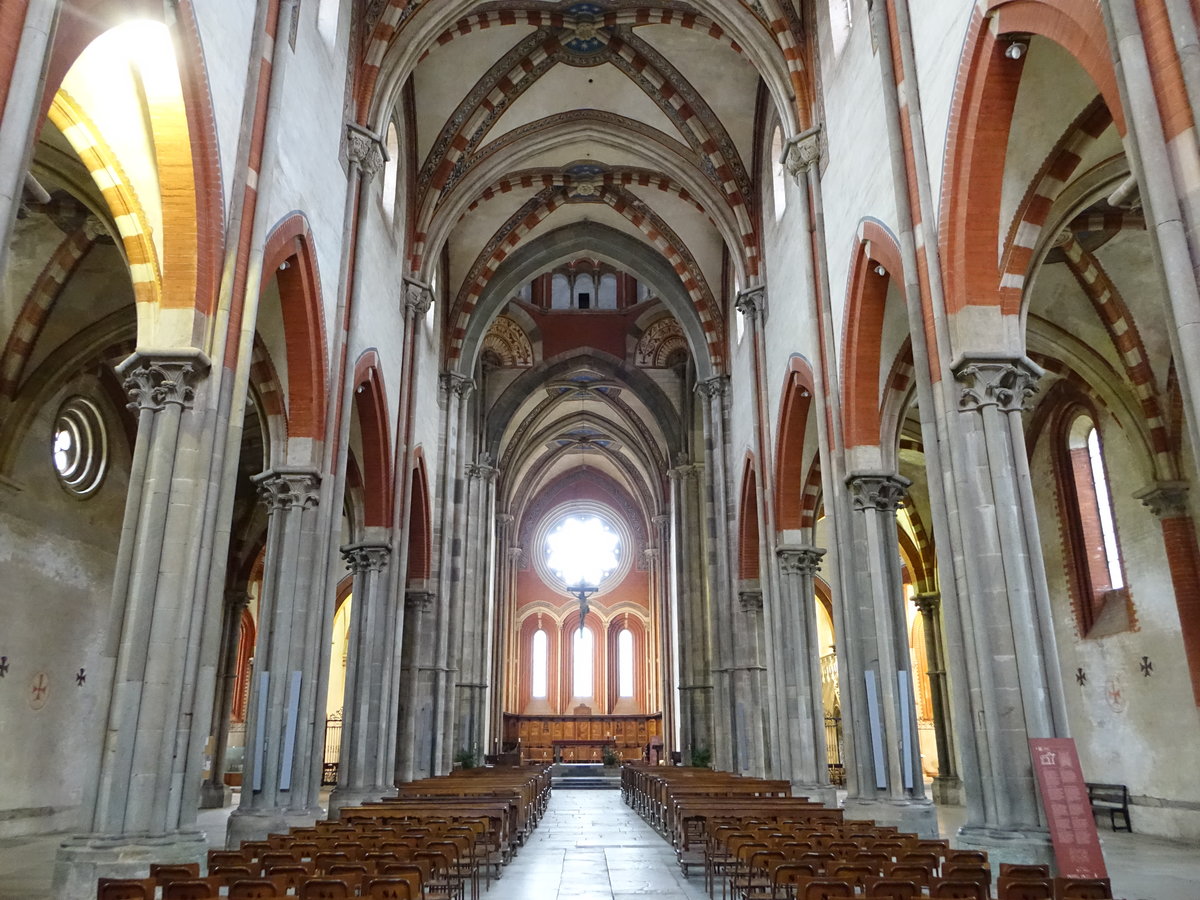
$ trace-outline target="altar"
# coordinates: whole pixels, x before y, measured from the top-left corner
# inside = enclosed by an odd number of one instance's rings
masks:
[[[569,716],[536,715],[526,716],[505,713],[502,751],[519,752],[521,763],[578,762],[603,762],[605,748],[611,748],[620,760],[641,760],[652,738],[661,737],[661,713],[646,715]]]

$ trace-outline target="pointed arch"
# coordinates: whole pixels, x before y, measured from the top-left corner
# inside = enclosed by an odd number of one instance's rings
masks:
[[[1019,310],[1022,284],[1002,275],[992,249],[1000,246],[1001,196],[1008,144],[1025,59],[1006,58],[1004,34],[1036,35],[1059,44],[1078,61],[1096,84],[1122,136],[1125,132],[1125,122],[1099,5],[1088,0],[990,0],[986,13],[977,9],[970,23],[956,83],[947,142],[940,239],[946,271],[947,312],[954,313],[970,305],[999,306],[1006,312]]]
[[[390,431],[387,399],[378,356],[375,350],[368,350],[361,355],[355,365],[353,380],[353,401],[360,427],[364,474],[364,526],[387,528],[392,523],[392,485]]]
[[[269,233],[264,246],[263,265],[263,282],[276,277],[286,339],[288,382],[288,414],[291,436],[318,440],[323,439],[326,409],[327,359],[320,282],[313,239],[306,217],[302,213],[293,212],[280,221]]]
[[[812,368],[806,360],[798,356],[792,356],[781,399],[776,450],[776,496],[777,526],[780,531],[801,529],[803,516],[803,487],[805,451],[808,424],[815,390]]]
[[[407,580],[410,585],[426,581],[431,577],[432,559],[432,530],[431,507],[428,481],[423,450],[418,447],[415,452],[415,459],[411,474],[409,529],[408,543]]]
[[[877,222],[865,221],[861,228],[862,239],[856,247],[852,263],[846,317],[846,331],[843,382],[845,386],[845,443],[847,448],[880,445],[880,397],[879,384],[882,362],[882,343],[887,296],[893,275],[904,278],[898,247],[893,237]]]
[[[747,454],[743,472],[741,495],[739,506],[738,535],[739,558],[738,563],[739,579],[743,581],[754,581],[760,577],[760,537],[757,492],[757,474],[752,454]]]

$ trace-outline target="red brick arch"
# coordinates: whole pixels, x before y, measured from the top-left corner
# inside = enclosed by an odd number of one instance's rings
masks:
[[[263,257],[263,280],[276,277],[285,331],[288,378],[288,416],[290,436],[320,440],[324,436],[327,362],[325,355],[324,321],[319,278],[311,232],[304,216],[295,212],[277,224],[267,237]]]
[[[432,562],[432,527],[430,495],[423,450],[418,447],[415,452],[415,459],[411,474],[411,507],[409,521],[407,572],[407,582],[411,584],[426,580],[431,576]]]
[[[353,400],[354,410],[359,420],[362,445],[364,524],[368,527],[389,527],[392,520],[392,476],[390,464],[390,430],[386,394],[377,353],[368,349],[356,362],[353,379],[354,391]]]
[[[847,447],[876,446],[880,441],[880,402],[879,381],[882,362],[882,343],[887,294],[892,277],[904,278],[899,249],[894,238],[877,223],[867,220],[862,227],[862,239],[856,248],[852,264],[846,318],[845,358],[843,380],[845,387],[845,442]],[[881,276],[877,270],[881,265],[885,271]]]
[[[808,425],[815,389],[812,369],[805,359],[793,356],[790,362],[781,400],[776,451],[776,495],[777,527],[781,530],[801,529],[803,520],[804,454]]]
[[[999,247],[1001,196],[1009,138],[1024,62],[1007,58],[1005,34],[1037,35],[1059,44],[1079,62],[1098,88],[1114,118],[1118,130],[1124,135],[1125,124],[1099,5],[1091,0],[991,0],[987,13],[976,12],[970,24],[952,101],[943,187],[941,244],[946,272],[947,309],[951,314],[969,305],[1000,306],[1006,311],[1019,311],[1021,288],[1003,281],[993,248]]]
[[[739,580],[757,580],[760,576],[760,538],[757,493],[757,476],[753,456],[748,454],[745,461],[739,514],[739,560],[738,564]]]

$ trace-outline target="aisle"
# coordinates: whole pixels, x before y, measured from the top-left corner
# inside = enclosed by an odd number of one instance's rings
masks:
[[[602,900],[653,896],[665,900],[707,900],[701,873],[695,873],[690,881],[684,880],[669,844],[622,802],[619,790],[564,790],[554,791],[547,814],[531,838],[488,893],[482,894],[483,900]]]

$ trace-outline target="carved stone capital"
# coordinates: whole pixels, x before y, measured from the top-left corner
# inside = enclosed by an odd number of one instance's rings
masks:
[[[941,596],[938,591],[913,595],[912,601],[920,613],[927,618],[936,615],[940,608],[941,602]]]
[[[311,509],[318,505],[321,479],[317,470],[310,468],[295,468],[293,469],[271,469],[252,477],[252,481],[257,485],[260,498],[267,508],[269,514],[276,511],[296,508]]]
[[[763,607],[763,592],[760,590],[742,590],[738,592],[739,603],[743,612],[760,612]]]
[[[404,295],[403,299],[405,310],[412,315],[416,319],[424,318],[433,303],[433,295],[429,286],[412,279],[405,278],[403,284]]]
[[[651,520],[656,529],[660,530],[664,530],[670,525],[670,516],[666,515],[654,515]]]
[[[499,470],[491,464],[492,460],[490,453],[486,452],[482,453],[477,461],[466,466],[466,473],[469,478],[487,481],[495,481],[499,474]]]
[[[210,365],[207,355],[198,350],[139,350],[117,366],[117,373],[123,377],[123,385],[130,399],[129,408],[136,412],[143,410],[160,410],[171,403],[190,409],[195,397],[196,387],[207,375]]]
[[[348,124],[346,135],[346,147],[348,160],[359,167],[364,181],[369,181],[381,170],[388,157],[385,147],[380,137],[355,124]]]
[[[990,405],[997,406],[1001,412],[1022,411],[1029,397],[1037,391],[1036,383],[1046,373],[1028,358],[998,357],[968,357],[960,360],[953,368],[953,372],[961,387],[959,406],[962,411],[975,411]]]
[[[682,481],[698,479],[703,468],[700,464],[689,464],[674,467],[668,471],[668,476],[671,481]]]
[[[658,562],[661,555],[659,549],[654,547],[650,547],[643,550],[643,557],[647,568],[653,568]]]
[[[765,311],[767,295],[766,286],[757,286],[757,287],[742,291],[737,297],[735,303],[735,307],[747,320],[757,320]]]
[[[522,561],[524,551],[522,547],[509,547],[507,552],[510,562],[515,565],[519,565]]]
[[[809,171],[819,166],[821,159],[821,137],[819,127],[805,132],[789,142],[784,152],[783,162],[788,171],[798,183],[805,178]]]
[[[431,610],[436,597],[435,593],[430,591],[409,589],[405,591],[405,608],[419,613],[424,613]]]
[[[1171,481],[1157,483],[1135,493],[1134,497],[1139,500],[1159,519],[1179,518],[1189,516],[1191,512],[1187,497],[1189,486],[1186,482]]]
[[[905,498],[907,489],[911,484],[910,480],[901,476],[892,474],[864,473],[851,475],[845,480],[856,510],[874,509],[894,513]]]
[[[815,577],[819,572],[822,560],[827,551],[823,548],[811,547],[781,547],[776,551],[782,574],[806,577]]]
[[[448,396],[452,393],[461,399],[467,396],[475,387],[473,379],[467,376],[454,372],[443,372],[438,379],[442,391]]]
[[[382,571],[387,564],[391,553],[391,547],[385,544],[359,543],[345,546],[341,548],[341,554],[346,563],[349,570],[356,575]]]
[[[723,375],[718,375],[697,383],[695,390],[703,396],[710,399],[722,397],[728,392],[730,377]]]
[[[243,588],[226,591],[224,596],[224,600],[226,608],[231,614],[238,615],[249,606],[250,594]]]
[[[500,513],[496,515],[496,523],[499,528],[509,528],[515,523],[515,516],[508,513]]]

